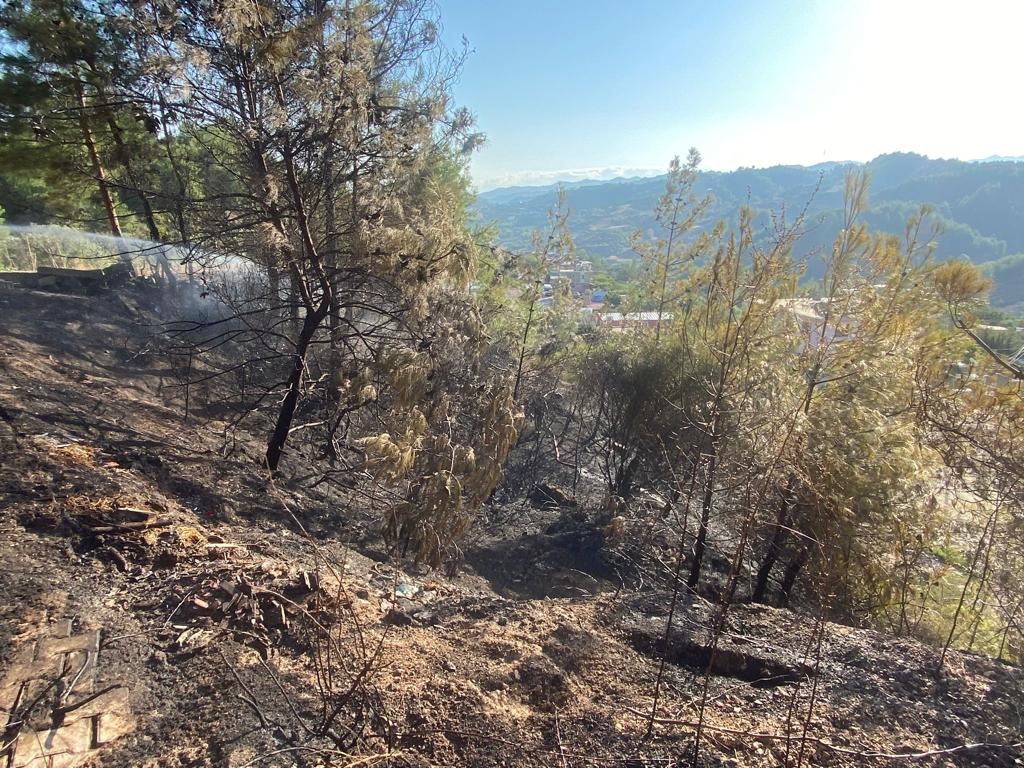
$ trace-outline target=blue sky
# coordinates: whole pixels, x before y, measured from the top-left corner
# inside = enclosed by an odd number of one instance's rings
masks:
[[[710,169],[835,160],[865,160],[888,151],[916,151],[935,157],[981,158],[991,155],[1024,155],[1024,64],[1019,59],[1024,33],[1024,0],[635,0],[621,3],[604,0],[438,0],[445,37],[454,44],[465,35],[473,51],[455,91],[458,102],[472,109],[489,141],[473,160],[472,173],[478,188],[662,172],[672,156],[696,145]]]

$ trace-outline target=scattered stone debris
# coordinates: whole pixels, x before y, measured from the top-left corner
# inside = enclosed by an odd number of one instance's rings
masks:
[[[168,618],[171,629],[178,632],[174,644],[177,653],[192,653],[208,645],[217,637],[226,633],[254,648],[265,658],[278,646],[300,614],[308,615],[310,600],[316,595],[324,597],[318,575],[307,570],[282,577],[272,563],[254,573],[206,574],[188,588]]]

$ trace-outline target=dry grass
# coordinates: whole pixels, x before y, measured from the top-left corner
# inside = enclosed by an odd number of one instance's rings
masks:
[[[94,446],[76,442],[61,442],[52,436],[40,435],[32,438],[35,445],[53,462],[60,465],[72,467],[94,468],[100,465],[100,449]]]

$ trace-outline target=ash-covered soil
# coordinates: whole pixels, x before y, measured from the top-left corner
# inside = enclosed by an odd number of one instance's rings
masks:
[[[186,422],[179,361],[164,356],[151,334],[170,310],[157,293],[135,288],[87,298],[20,291],[0,293],[0,638],[0,680],[15,680],[30,645],[70,619],[73,636],[100,630],[92,694],[69,672],[33,686],[42,693],[16,701],[10,685],[0,688],[7,765],[46,766],[10,749],[26,728],[57,730],[96,690],[127,686],[132,724],[128,734],[55,754],[53,765],[156,766],[684,766],[694,764],[695,733],[700,732],[697,764],[710,766],[1021,765],[1024,752],[1024,673],[980,656],[950,652],[940,672],[936,648],[765,606],[732,606],[723,620],[718,604],[698,596],[680,596],[671,631],[665,633],[671,594],[624,577],[585,508],[539,511],[527,502],[490,511],[471,541],[462,572],[455,577],[387,562],[357,496],[302,482],[298,470],[273,485],[260,469],[261,434],[237,437],[225,448],[229,413],[193,399]],[[649,720],[661,669],[656,718]],[[725,629],[711,651],[712,626]]]

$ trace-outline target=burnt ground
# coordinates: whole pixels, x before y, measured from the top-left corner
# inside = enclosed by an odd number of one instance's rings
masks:
[[[151,339],[153,324],[168,312],[157,295],[137,289],[85,298],[16,290],[0,293],[0,588],[0,704],[6,765],[213,766],[683,766],[693,764],[694,733],[701,728],[698,764],[711,766],[1022,765],[1024,724],[1023,671],[974,655],[952,652],[937,673],[938,650],[913,641],[827,623],[820,634],[808,616],[761,606],[734,606],[713,655],[707,647],[718,606],[698,596],[681,597],[671,633],[665,633],[670,594],[626,580],[584,510],[544,511],[525,503],[489,513],[466,552],[466,566],[458,577],[397,567],[382,556],[359,500],[288,479],[273,486],[259,470],[260,436],[240,437],[225,450],[226,423],[198,397],[185,422],[180,361],[167,357]],[[73,639],[99,636],[97,650],[48,657],[62,631]],[[126,688],[129,711],[116,735],[100,733],[114,709],[109,697]],[[59,741],[89,711],[97,724],[76,745]],[[647,722],[661,660],[665,660],[656,723]]]

